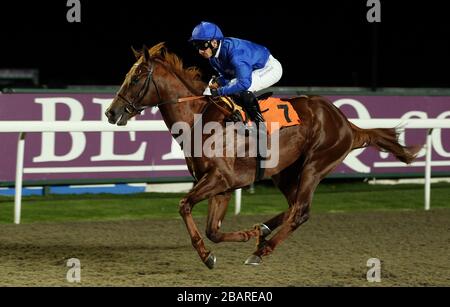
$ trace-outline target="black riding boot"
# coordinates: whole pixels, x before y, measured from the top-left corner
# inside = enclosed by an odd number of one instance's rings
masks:
[[[259,126],[260,122],[264,124],[264,120],[261,113],[257,99],[254,93],[249,91],[246,91],[242,92],[237,95],[238,99],[238,101],[243,108],[244,108],[251,120],[252,121],[258,126]]]
[[[241,104],[256,127],[257,160],[261,161],[262,160],[267,157],[266,150],[267,142],[263,142],[263,144],[260,144],[260,140],[266,137],[266,126],[262,115],[260,109],[258,101],[254,93],[249,91],[245,91],[240,93],[238,97],[239,103]],[[257,167],[257,180],[261,179],[265,171]]]

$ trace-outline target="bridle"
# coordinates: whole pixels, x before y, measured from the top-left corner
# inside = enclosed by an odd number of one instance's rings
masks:
[[[159,101],[161,101],[161,97],[157,86],[153,77],[154,66],[150,64],[150,67],[146,73],[147,73],[147,75],[144,83],[138,93],[137,98],[132,101],[120,93],[117,93],[117,97],[122,100],[127,104],[125,108],[126,112],[132,114],[134,113],[139,114],[145,109],[143,108],[137,108],[136,105],[138,103],[143,99],[148,91],[150,86],[150,82],[152,82],[156,90],[156,91]],[[134,64],[137,65],[139,64]]]
[[[120,93],[117,93],[117,97],[126,103],[125,111],[131,114],[139,114],[146,108],[140,108],[136,107],[137,103],[138,103],[144,98],[150,87],[150,82],[153,83],[158,97],[159,103],[154,106],[158,107],[165,104],[171,104],[199,99],[206,97],[204,96],[192,96],[188,97],[180,98],[174,101],[167,101],[163,102],[157,85],[153,77],[154,65],[150,65],[150,68],[148,69],[146,78],[144,83],[138,93],[137,98],[133,101],[129,99]]]

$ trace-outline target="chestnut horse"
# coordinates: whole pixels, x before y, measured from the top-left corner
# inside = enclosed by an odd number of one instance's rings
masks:
[[[284,128],[279,131],[279,163],[274,167],[265,169],[265,177],[271,177],[288,201],[288,209],[251,229],[233,232],[221,232],[220,228],[233,190],[249,185],[255,181],[256,167],[256,157],[186,157],[186,162],[189,170],[196,182],[193,188],[179,203],[179,212],[185,223],[193,245],[202,260],[209,268],[213,268],[217,259],[205,246],[202,236],[195,223],[191,213],[194,205],[203,200],[208,199],[208,209],[206,235],[212,242],[244,242],[254,237],[258,244],[255,252],[246,260],[245,264],[258,264],[292,233],[309,218],[313,194],[320,181],[336,167],[353,149],[371,146],[390,152],[402,162],[412,163],[420,147],[403,147],[397,140],[397,133],[395,129],[361,129],[349,122],[342,112],[330,102],[319,96],[305,97],[301,96],[289,100],[301,119],[301,125]],[[145,47],[141,52],[134,51],[137,60],[128,73],[118,93],[105,113],[111,124],[125,125],[129,119],[149,107],[158,106],[169,131],[175,122],[185,122],[192,128],[194,124],[194,114],[202,114],[203,124],[214,121],[224,124],[225,116],[219,109],[212,107],[208,98],[201,95],[207,84],[201,81],[199,71],[195,68],[184,69],[182,62],[175,54],[168,52],[162,42],[149,50]],[[269,239],[267,238],[276,228],[280,229]]]

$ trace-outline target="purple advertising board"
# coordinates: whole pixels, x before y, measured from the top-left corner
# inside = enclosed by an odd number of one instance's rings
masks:
[[[149,182],[156,181],[173,181],[190,179],[181,150],[178,145],[168,132],[84,132],[30,133],[26,135],[24,165],[24,182],[70,180],[91,182],[112,181],[116,180]],[[104,112],[112,100],[113,94],[75,94],[61,93],[55,94],[38,93],[34,94],[0,94],[0,121],[21,120],[52,121],[74,120],[107,121]],[[391,96],[337,95],[327,97],[351,119],[390,118],[420,118],[424,119],[441,118],[450,118],[450,96]],[[388,174],[399,174],[403,176],[423,174],[424,164],[424,152],[420,152],[418,160],[413,165],[407,166],[399,162],[391,155],[368,148],[353,151],[342,164],[335,169],[331,176],[380,176]],[[0,184],[14,182],[18,133],[0,133],[1,144],[0,149]],[[450,174],[450,129],[435,129],[433,133],[432,170],[433,174]],[[427,129],[408,129],[401,136],[407,144],[424,144],[427,133]],[[161,116],[157,108],[147,110],[135,120],[161,120]]]

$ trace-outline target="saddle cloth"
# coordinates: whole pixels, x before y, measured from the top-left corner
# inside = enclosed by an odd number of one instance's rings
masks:
[[[270,135],[278,129],[285,127],[293,126],[298,125],[301,123],[300,119],[297,113],[289,101],[285,101],[278,98],[273,97],[269,97],[258,101],[259,103],[261,112],[266,124],[268,134]],[[231,98],[227,97],[221,97],[222,103],[226,105],[232,112],[239,111],[245,123],[249,120],[247,116],[242,107],[236,104]],[[273,122],[278,122],[278,128],[275,124],[273,131],[271,123],[275,123]]]

